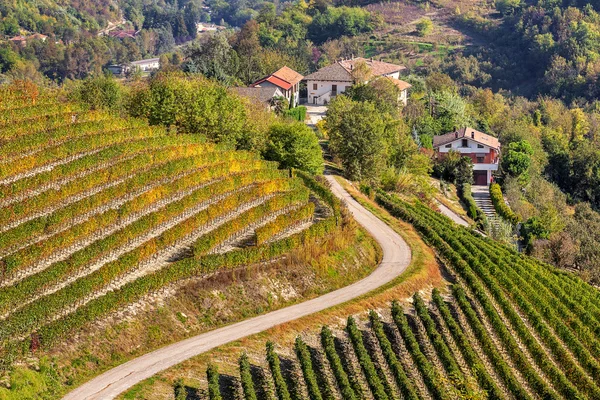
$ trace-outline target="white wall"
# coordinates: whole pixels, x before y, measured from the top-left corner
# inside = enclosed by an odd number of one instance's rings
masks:
[[[448,144],[452,147],[447,147],[447,145],[443,145],[439,147],[439,153],[446,153],[451,150],[462,153],[481,153],[481,154],[490,152],[490,147],[482,144],[483,148],[478,147],[478,143],[468,138],[467,137],[468,143],[468,147],[463,147],[462,142],[463,138],[460,138]]]
[[[295,85],[289,90],[285,90],[276,85],[272,84],[271,82],[265,81],[257,85],[260,87],[273,87],[278,88],[278,89],[288,101],[289,102],[291,102],[292,94],[294,95],[294,104],[291,106],[294,107],[298,105],[299,98],[298,100],[299,94],[299,83]]]
[[[329,102],[334,98],[331,96],[332,86],[337,84],[337,94],[343,93],[346,89],[352,86],[352,81],[325,81],[307,80],[308,104],[315,104],[322,105]],[[315,83],[317,85],[317,89],[315,91],[314,87]]]

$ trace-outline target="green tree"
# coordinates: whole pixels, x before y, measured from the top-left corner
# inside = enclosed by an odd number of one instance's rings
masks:
[[[267,147],[263,155],[266,159],[279,162],[281,168],[297,168],[313,174],[319,174],[323,172],[323,159],[321,149],[317,138],[313,130],[301,122],[296,122],[292,123],[278,123],[272,126],[269,131]]]
[[[385,140],[386,123],[372,102],[356,102],[344,96],[339,96],[331,103],[327,113],[325,127],[329,135],[331,148],[334,153],[341,161],[347,176],[354,180],[376,180],[386,163],[387,148]]]
[[[527,178],[527,172],[531,164],[531,157],[534,153],[530,143],[524,140],[520,140],[522,141],[510,143],[507,148],[503,153],[501,162],[502,170],[505,174],[515,177],[522,177],[526,182]]]
[[[417,35],[422,37],[426,36],[432,32],[433,30],[433,22],[428,18],[422,18],[416,25],[416,29]]]
[[[111,75],[101,75],[103,76],[92,77],[80,82],[72,96],[77,100],[89,105],[91,109],[117,109],[121,106],[122,90],[118,82]]]
[[[232,48],[225,34],[220,32],[214,34],[206,35],[201,39],[196,41],[186,48],[185,53],[186,62],[183,66],[184,71],[192,73],[199,73],[209,78],[213,78],[223,83],[231,83],[234,81],[238,71],[238,57],[236,53]]]

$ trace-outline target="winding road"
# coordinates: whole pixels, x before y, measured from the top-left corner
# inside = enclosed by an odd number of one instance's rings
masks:
[[[372,235],[382,248],[383,254],[382,262],[370,275],[353,284],[308,301],[239,322],[175,343],[139,357],[112,369],[84,384],[65,396],[63,400],[82,400],[113,399],[125,390],[157,373],[193,357],[225,344],[268,329],[280,324],[294,320],[348,301],[367,293],[391,281],[405,271],[411,260],[411,250],[401,236],[355,201],[332,176],[327,176],[333,193],[345,202],[355,219]]]

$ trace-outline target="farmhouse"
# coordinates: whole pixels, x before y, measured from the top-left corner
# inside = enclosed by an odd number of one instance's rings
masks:
[[[253,83],[250,87],[275,87],[279,88],[285,98],[289,101],[291,106],[294,107],[298,104],[299,85],[303,78],[303,76],[297,72],[286,66],[284,66],[275,72]]]
[[[453,151],[461,153],[461,155],[470,157],[473,162],[473,166],[474,181],[476,185],[489,185],[492,179],[492,172],[498,170],[500,147],[498,139],[469,127],[464,127],[457,131],[433,137],[433,146],[437,157],[444,157],[448,152]]]
[[[39,40],[43,42],[47,40],[48,36],[38,33],[34,33],[34,34],[27,36],[21,36],[21,35],[10,38],[9,41],[10,41],[18,46],[23,47],[25,47],[28,41],[35,40]]]
[[[148,59],[136,61],[127,64],[115,65],[111,65],[106,68],[114,75],[120,76],[139,69],[143,73],[149,73],[158,70],[160,67],[160,58],[152,58]]]
[[[308,100],[308,104],[326,105],[336,96],[351,87],[357,79],[366,81],[379,77],[385,77],[392,80],[393,83],[400,88],[400,94],[399,99],[406,105],[407,91],[411,85],[399,79],[400,74],[406,67],[385,62],[359,57],[342,60],[320,69],[304,78],[307,84]],[[361,71],[362,77],[358,77],[356,73],[357,66],[362,64],[366,65],[368,71]]]

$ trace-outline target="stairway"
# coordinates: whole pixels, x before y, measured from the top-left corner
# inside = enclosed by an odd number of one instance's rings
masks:
[[[496,226],[496,228],[499,223],[499,218],[496,212],[489,193],[489,186],[477,186],[473,185],[471,188],[473,198],[476,204],[483,212],[486,216],[490,224]]]
[[[488,218],[496,218],[496,212],[490,197],[489,190],[489,186],[478,186],[472,185],[472,195],[474,200],[477,205],[484,213]]]

